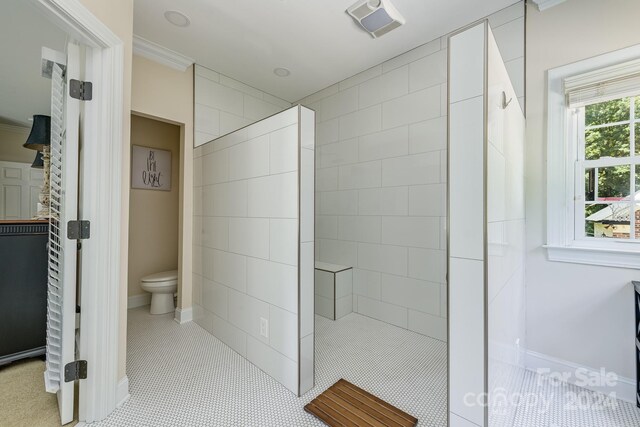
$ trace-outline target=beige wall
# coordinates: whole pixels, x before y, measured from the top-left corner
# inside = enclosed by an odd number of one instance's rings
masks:
[[[145,294],[140,286],[140,277],[159,272],[178,268],[178,222],[179,203],[180,127],[175,125],[139,116],[131,115],[131,144],[171,151],[171,191],[166,191],[137,189],[131,188],[130,195],[129,223],[130,227],[129,241],[128,282],[128,296]]]
[[[123,100],[124,104],[123,131],[123,155],[122,164],[128,166],[123,168],[122,179],[122,199],[120,277],[120,315],[118,376],[121,380],[126,374],[127,305],[128,287],[129,186],[130,180],[130,121],[133,101],[136,113],[155,117],[181,125],[181,147],[180,158],[184,160],[180,166],[181,183],[179,225],[184,234],[179,238],[179,267],[181,271],[179,299],[178,303],[179,307],[191,307],[191,271],[192,176],[183,172],[192,170],[193,124],[193,70],[182,73],[140,58],[136,58],[136,84],[132,91],[132,72],[133,0],[80,0],[84,5],[98,18],[108,26],[123,42],[125,52]]]
[[[598,369],[602,367],[628,378],[635,377],[633,342],[634,332],[632,279],[640,279],[640,274],[635,270],[574,264],[548,261],[543,246],[546,241],[546,70],[640,43],[640,34],[637,30],[640,4],[637,0],[570,0],[541,13],[533,6],[528,6],[526,75],[527,146],[526,156],[527,170],[526,202],[527,206],[527,261],[526,270],[527,302],[527,345],[529,350]]]
[[[179,223],[180,229],[184,231],[179,239],[179,267],[181,271],[178,306],[182,308],[191,307],[191,265],[192,183],[193,117],[193,71],[190,67],[184,74],[141,58],[135,58],[136,67],[135,86],[132,91],[132,72],[133,0],[81,0],[82,4],[111,29],[123,42],[125,52],[124,73],[123,155],[122,164],[128,166],[123,168],[122,181],[121,255],[120,260],[120,316],[118,377],[123,378],[126,374],[127,305],[128,285],[129,186],[130,180],[130,120],[133,101],[133,110],[142,115],[152,116],[181,125],[181,148],[180,157],[183,161],[180,167],[181,182]],[[185,170],[190,172],[185,175]]]
[[[132,46],[133,30],[133,0],[79,0],[83,5],[114,32],[123,42],[124,49],[123,122],[122,149],[122,165],[129,165],[130,159],[130,127],[131,93]],[[126,350],[127,316],[128,238],[129,184],[129,167],[124,167],[122,171],[122,198],[121,203],[122,207],[120,236],[121,240],[120,257],[120,288],[119,297],[120,309],[118,376],[120,380],[126,376]]]
[[[180,271],[178,294],[178,308],[183,309],[190,309],[192,305],[192,275],[191,270],[192,248],[192,232],[193,178],[192,174],[193,156],[193,74],[193,66],[183,72],[167,67],[142,57],[133,56],[132,110],[138,114],[180,125],[181,130],[180,143],[180,167],[179,222],[178,267]]]
[[[22,147],[25,142],[31,129],[1,124],[0,125],[0,161],[6,161],[24,163],[32,163],[36,155],[36,151]]]

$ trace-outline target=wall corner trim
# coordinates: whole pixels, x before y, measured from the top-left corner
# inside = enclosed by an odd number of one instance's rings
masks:
[[[117,402],[116,406],[118,407],[125,403],[130,397],[129,390],[129,383],[128,376],[124,376],[118,383],[117,388],[116,402]]]
[[[193,307],[183,309],[177,308],[176,307],[174,320],[181,325],[192,321],[193,319]]]
[[[171,50],[134,34],[133,39],[133,53],[177,70],[184,72],[190,66],[196,62],[193,59]]]
[[[558,5],[566,1],[567,0],[530,0],[534,3],[535,3],[539,11],[544,11],[550,8]]]

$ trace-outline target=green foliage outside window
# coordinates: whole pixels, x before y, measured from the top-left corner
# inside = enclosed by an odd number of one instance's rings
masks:
[[[604,157],[622,158],[636,155],[640,155],[640,121],[634,126],[635,132],[633,137],[631,131],[631,121],[640,120],[640,96],[632,98],[624,98],[586,106],[584,110],[585,116],[585,160],[597,160]],[[615,223],[616,218],[620,218],[618,224],[628,223],[631,205],[620,200],[631,196],[630,179],[634,181],[636,194],[640,189],[640,166],[622,165],[585,170],[585,219],[601,210],[606,209],[606,218]],[[597,237],[607,237],[603,235],[596,236],[596,224],[592,221],[585,221],[585,231],[587,236]],[[603,224],[599,224],[598,234],[604,233]],[[632,136],[635,148],[632,154]],[[636,113],[632,114],[632,105]],[[612,233],[610,228],[606,233]]]
[[[630,124],[608,126],[585,130],[585,160],[594,160],[604,157],[626,157],[630,155]],[[630,98],[626,98],[585,106],[585,127],[621,122],[630,120]],[[598,197],[625,197],[629,195],[630,166],[615,166],[617,167],[600,168],[598,172]],[[637,145],[636,151],[640,150],[640,129],[637,129],[636,141]],[[636,115],[640,114],[640,97],[634,101],[637,106]]]

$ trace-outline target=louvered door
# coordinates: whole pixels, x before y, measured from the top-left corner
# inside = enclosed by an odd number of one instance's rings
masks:
[[[53,65],[51,107],[50,201],[51,207],[49,249],[47,325],[47,357],[45,377],[46,391],[57,394],[61,423],[65,424],[73,420],[74,392],[74,381],[65,381],[64,366],[75,361],[75,318],[77,275],[77,242],[67,238],[67,222],[77,219],[78,201],[78,142],[79,102],[69,96],[67,82],[72,78],[77,79],[80,71],[78,46],[69,43],[67,50],[67,61],[66,68],[58,63]]]

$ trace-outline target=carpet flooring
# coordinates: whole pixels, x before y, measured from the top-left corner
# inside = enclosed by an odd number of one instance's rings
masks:
[[[23,427],[60,427],[56,395],[45,392],[44,379],[45,362],[38,358],[34,358],[15,362],[5,366],[0,367],[0,426]],[[76,421],[66,425],[69,426],[75,425]]]

